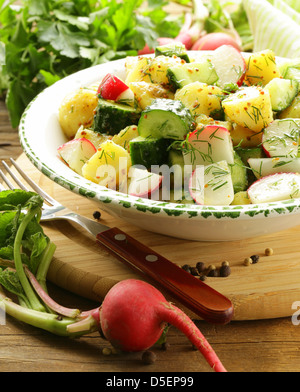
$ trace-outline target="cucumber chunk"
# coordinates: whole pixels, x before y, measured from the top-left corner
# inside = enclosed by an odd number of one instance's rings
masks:
[[[171,142],[167,139],[162,139],[146,138],[139,136],[129,141],[129,148],[132,165],[143,165],[146,169],[150,169],[152,165],[162,165],[168,163],[168,147]]]
[[[298,121],[300,117],[300,95],[298,94],[294,99],[290,106],[289,106],[278,115],[278,118],[281,119],[294,118],[296,122],[297,121]]]
[[[247,172],[247,177],[248,185],[253,183],[256,179],[256,177],[254,173],[250,168],[249,165],[248,160],[252,158],[256,159],[259,158],[265,158],[266,156],[264,150],[259,146],[260,147],[246,148],[241,148],[239,147],[235,149],[235,153],[239,155],[244,166],[249,169],[245,169]]]
[[[183,170],[184,168],[184,161],[183,154],[181,150],[171,149],[169,152],[169,166],[179,165]]]
[[[173,176],[175,184],[174,183],[175,187],[177,184],[176,183],[177,181],[182,185],[185,179],[185,174],[184,170],[185,168],[184,163],[184,159],[182,151],[174,149],[170,149],[169,154],[168,161],[169,165],[173,170],[174,175]]]
[[[94,118],[93,126],[93,130],[102,134],[105,133],[109,135],[113,135],[118,134],[121,130],[130,125],[137,125],[139,119],[141,114],[139,110],[133,107],[124,104],[120,104],[110,101],[102,99],[99,99]]]
[[[161,138],[177,140],[184,140],[185,136],[194,128],[194,119],[189,109],[185,107],[181,101],[161,98],[160,98],[153,101],[142,113],[138,125],[138,129],[139,135],[145,138],[154,138],[159,139]]]
[[[211,61],[207,59],[203,59],[196,62],[183,64],[183,65],[171,67],[167,69],[167,76],[171,85],[176,89],[182,88],[184,86],[194,82],[198,82],[205,83],[209,85],[212,85],[218,81],[218,76],[216,71]]]
[[[298,93],[299,84],[297,80],[288,79],[274,78],[264,87],[269,91],[271,100],[272,110],[278,112],[283,110],[290,106],[295,97]]]
[[[187,63],[191,62],[187,53],[185,45],[180,42],[176,42],[178,43],[171,43],[163,45],[157,46],[155,49],[155,57],[163,55],[164,56],[171,57],[175,55],[176,56],[182,59]]]
[[[229,166],[231,173],[232,180],[234,191],[234,193],[240,192],[246,190],[248,185],[247,170],[242,160],[239,155],[235,152],[234,157],[234,164],[230,164]]]
[[[266,156],[262,148],[263,147],[244,148],[239,147],[235,148],[235,151],[239,156],[242,160],[243,164],[246,165],[248,164],[248,159],[253,158],[262,158],[266,157]]]
[[[250,198],[249,197],[247,191],[243,191],[235,193],[233,201],[232,201],[231,205],[244,205],[251,204]]]
[[[295,67],[288,67],[285,74],[284,78],[287,79],[298,80],[296,81],[300,82],[300,69]]]

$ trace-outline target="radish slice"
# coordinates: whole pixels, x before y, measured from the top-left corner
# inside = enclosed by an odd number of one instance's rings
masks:
[[[294,119],[286,119],[278,120],[278,119],[271,122],[264,130],[262,137],[262,145],[268,157],[291,157],[295,158],[298,154],[299,138],[299,126]]]
[[[189,183],[189,192],[191,196],[196,203],[200,205],[204,205],[204,166],[197,166],[195,170],[193,172],[190,178]]]
[[[108,73],[103,79],[100,84],[98,88],[97,92],[103,99],[115,101],[117,102],[122,101],[127,101],[132,102],[134,99],[134,94],[129,88],[121,79],[114,75]]]
[[[129,88],[128,89],[124,91],[117,97],[116,102],[122,103],[126,103],[130,104],[130,103],[134,102],[134,95],[133,91]]]
[[[261,203],[268,203],[277,201],[281,201],[300,197],[300,175],[297,173],[277,173],[269,176],[263,177],[255,182],[249,187],[248,191],[248,195],[252,203],[252,204]]]
[[[128,193],[129,195],[146,198],[153,196],[155,192],[160,188],[163,178],[163,176],[159,174],[150,172],[145,169],[141,169],[133,166],[129,169],[128,178],[129,176]]]
[[[59,147],[57,151],[59,155],[68,166],[77,173],[82,175],[82,168],[85,163],[95,154],[97,150],[91,141],[87,139],[83,138],[74,139],[66,143]]]
[[[184,161],[185,165],[192,165],[194,169],[198,165],[207,165],[214,162],[218,162],[224,160],[230,164],[234,164],[234,153],[232,141],[229,130],[225,127],[210,125],[203,128],[197,129],[189,135],[189,145],[187,151],[184,155]]]
[[[226,88],[226,85],[235,84],[241,86],[243,82],[245,76],[246,68],[246,63],[242,55],[239,50],[230,45],[222,45],[215,50],[211,59],[214,66],[219,77],[218,85],[222,88]]]
[[[234,198],[234,192],[231,174],[231,172],[226,161],[222,161],[210,165],[205,167],[204,172],[204,205],[230,205]]]
[[[247,161],[255,176],[258,179],[272,174],[286,172],[300,173],[300,158],[275,157],[276,158],[251,158]]]

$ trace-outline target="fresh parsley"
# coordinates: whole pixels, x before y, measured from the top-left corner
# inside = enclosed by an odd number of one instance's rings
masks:
[[[169,2],[162,0],[149,1],[146,9],[143,0],[102,0],[101,2],[94,0],[61,1],[57,0],[25,0],[21,1],[5,0],[0,0],[0,95],[6,96],[6,104],[10,117],[12,127],[17,127],[24,109],[35,96],[45,88],[68,75],[91,66],[124,57],[128,55],[134,55],[147,44],[151,47],[155,46],[156,39],[160,36],[175,37],[178,33],[183,20],[183,15],[171,18],[162,7]]]

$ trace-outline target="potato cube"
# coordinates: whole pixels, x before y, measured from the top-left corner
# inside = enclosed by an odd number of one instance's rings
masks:
[[[243,148],[252,148],[257,146],[261,144],[262,140],[262,132],[260,132],[256,133],[249,129],[236,124],[233,124],[233,126],[230,132],[232,140],[234,146],[239,146]]]
[[[256,132],[262,131],[273,119],[273,115],[271,102],[269,92],[258,86],[251,86],[242,88],[222,101],[222,105],[226,115],[228,116],[231,121],[243,127]]]
[[[74,138],[75,139],[84,138],[89,140],[92,142],[96,149],[98,149],[102,143],[112,137],[110,136],[105,134],[101,134],[98,132],[96,132],[91,129],[84,128],[82,125],[78,130]]]
[[[130,154],[122,147],[116,144],[112,140],[108,140],[103,143],[97,151],[83,166],[82,171],[84,177],[89,180],[112,189],[118,189],[123,182],[127,180],[128,171],[131,164]]]
[[[276,63],[275,56],[272,50],[267,49],[259,52],[254,53],[246,60],[246,64],[247,68],[245,76],[245,82],[250,85],[261,85],[265,86],[268,82],[274,78],[282,77],[280,71]]]
[[[136,100],[139,107],[143,110],[149,105],[151,104],[154,99],[159,98],[174,99],[174,94],[170,91],[166,89],[162,86],[158,84],[150,83],[143,81],[140,82],[133,82],[129,83],[129,87],[133,92]]]
[[[222,117],[221,112],[222,112],[221,97],[224,96],[224,92],[218,87],[209,85],[199,82],[193,82],[176,91],[174,98],[181,101],[186,107],[190,109],[191,113],[195,116],[205,115],[210,116],[215,118]]]
[[[68,139],[73,139],[80,126],[88,127],[92,124],[94,116],[94,111],[96,108],[98,101],[98,97],[94,89],[90,88],[81,88],[65,97],[62,103],[59,108],[59,122],[62,129],[64,133]]]
[[[128,72],[126,77],[125,82],[128,86],[132,82],[137,82],[144,81],[148,83],[160,84],[165,86],[169,86],[169,81],[167,75],[167,70],[172,66],[179,64],[181,64],[183,60],[177,57],[158,56],[153,58],[145,57],[138,57],[135,63],[128,61]]]
[[[214,119],[205,115],[200,115],[195,118],[196,128],[199,129],[207,125],[217,125],[221,127],[223,127],[229,130],[230,132],[232,129],[233,125],[230,121],[224,120],[226,121],[216,120]]]
[[[118,145],[119,145],[124,148],[124,149],[129,150],[129,142],[133,139],[139,136],[138,129],[139,128],[135,125],[132,125],[128,126],[117,134],[113,136],[112,141]]]

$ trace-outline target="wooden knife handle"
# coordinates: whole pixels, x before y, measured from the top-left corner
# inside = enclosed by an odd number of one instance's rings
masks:
[[[175,298],[188,308],[205,320],[212,323],[219,324],[226,324],[233,318],[233,306],[230,300],[195,277],[170,261],[117,228],[113,228],[102,232],[96,236],[97,240],[120,258],[124,263],[129,264],[153,279],[157,282]]]

